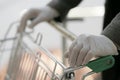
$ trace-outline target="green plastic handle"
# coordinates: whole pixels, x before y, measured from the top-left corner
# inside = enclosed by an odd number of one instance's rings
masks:
[[[95,73],[101,72],[110,68],[114,65],[115,61],[113,57],[114,56],[104,56],[106,57],[102,57],[89,62],[89,63],[85,65],[90,68],[93,72],[97,72]]]

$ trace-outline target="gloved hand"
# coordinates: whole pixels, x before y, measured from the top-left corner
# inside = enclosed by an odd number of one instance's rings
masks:
[[[113,42],[108,38],[106,36],[102,35],[97,36],[93,35],[87,35],[83,34],[81,35],[75,40],[73,42],[70,47],[66,53],[66,57],[67,56],[69,60],[68,60],[70,64],[71,68],[72,67],[78,66],[86,64],[90,61],[91,58],[96,57],[104,56],[109,55],[118,55],[117,49]]]
[[[24,30],[25,26],[28,26],[30,28],[32,28],[39,23],[43,21],[48,21],[60,15],[59,14],[55,9],[54,9],[48,6],[46,6],[44,7],[39,9],[37,8],[30,9],[28,10],[24,10],[24,12],[22,12],[22,16],[20,22],[20,26],[18,30],[19,31],[20,31]],[[32,22],[31,20],[31,23],[28,25],[27,22],[31,19],[32,19],[35,18]]]

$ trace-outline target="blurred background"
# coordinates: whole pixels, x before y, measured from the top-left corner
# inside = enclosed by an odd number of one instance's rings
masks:
[[[83,33],[98,34],[100,34],[102,29],[103,22],[104,8],[104,1],[106,0],[83,0],[82,3],[75,8],[70,11],[67,18],[68,18],[68,21],[66,21],[66,25],[69,30],[77,35],[79,35]],[[25,9],[27,9],[35,7],[42,7],[46,5],[50,0],[0,0],[0,34],[0,39],[3,39],[7,30],[8,29],[10,24],[15,21],[20,19],[20,13]],[[62,39],[61,34],[54,29],[50,27],[50,25],[45,22],[38,24],[34,29],[34,30],[36,33],[41,32],[43,35],[42,45],[51,51],[56,53],[57,54],[61,54],[62,52],[61,50],[63,46],[62,45]],[[0,57],[2,61],[0,61],[0,65],[5,65],[7,64],[8,60],[8,58],[10,54],[0,54],[3,57]],[[9,35],[9,37],[13,36],[15,34],[15,30],[18,25],[14,25],[13,30],[12,32],[11,30],[11,35]],[[68,46],[69,46],[71,42],[69,40],[68,42]],[[36,37],[36,35],[33,35],[33,37]],[[1,66],[1,68],[5,68],[2,66]],[[0,80],[2,80],[1,78]]]
[[[73,21],[69,23],[68,24],[69,29],[74,32],[74,33],[78,35],[82,33],[84,33],[99,34],[101,32],[103,16],[104,12],[104,0],[91,0],[93,1],[87,0],[83,0],[83,2],[77,7],[80,7],[80,9],[76,8],[78,9],[71,10],[70,14],[67,16],[71,17],[75,17],[77,16],[84,19],[82,20],[84,21]],[[20,15],[21,11],[24,11],[22,10],[27,9],[35,7],[41,7],[46,5],[50,0],[19,0],[21,1],[15,0],[0,0],[0,11],[1,9],[0,14],[0,38],[2,38],[3,37],[5,32],[9,26],[10,24],[11,23],[15,21],[20,19]],[[36,27],[36,28],[43,31],[45,34],[45,36],[43,37],[48,38],[52,40],[46,42],[48,43],[44,45],[48,46],[51,45],[51,44],[55,46],[59,46],[58,45],[59,42],[54,41],[54,37],[58,38],[58,34],[53,34],[55,33],[54,29],[53,32],[50,26],[49,28],[49,26],[45,24],[41,24]],[[60,39],[59,39],[56,41],[60,41]],[[44,31],[45,30],[47,29],[47,31]],[[42,28],[39,27],[42,26]],[[46,35],[49,34],[48,36]],[[46,40],[48,40],[47,38]]]

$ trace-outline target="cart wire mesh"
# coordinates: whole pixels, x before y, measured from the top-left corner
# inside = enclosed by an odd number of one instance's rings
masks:
[[[102,72],[103,71],[107,69],[112,67],[114,64],[114,60],[112,56],[107,56],[91,61],[86,65],[84,65],[77,67],[73,67],[75,68],[65,66],[64,64],[57,59],[56,58],[51,52],[40,45],[42,40],[42,35],[43,34],[39,33],[35,41],[30,34],[33,32],[27,32],[23,31],[19,33],[17,32],[15,36],[16,37],[10,38],[5,37],[9,34],[9,31],[12,25],[11,25],[6,34],[3,40],[0,40],[1,44],[0,45],[0,52],[7,51],[2,48],[2,47],[7,41],[11,41],[12,39],[13,43],[12,47],[10,50],[11,54],[10,55],[9,63],[5,78],[5,80],[75,80],[75,76],[74,71],[82,68],[88,66],[92,71],[88,73],[83,76],[82,80],[85,80],[86,77],[94,73]],[[71,32],[58,25],[55,22],[51,21],[52,22],[48,22],[48,23],[62,34],[67,38],[71,40],[74,40],[76,37],[76,35],[75,35]]]

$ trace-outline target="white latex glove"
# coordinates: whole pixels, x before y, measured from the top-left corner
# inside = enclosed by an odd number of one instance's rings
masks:
[[[40,8],[33,8],[28,10],[24,10],[21,15],[22,16],[20,22],[20,26],[18,31],[25,30],[23,29],[27,26],[30,28],[32,28],[39,23],[43,21],[48,21],[60,15],[59,14],[55,9],[54,9],[48,6],[45,6],[45,7],[38,9]],[[34,18],[36,18],[32,21],[31,22],[28,26],[27,22],[31,19]]]
[[[113,42],[108,38],[103,35],[96,36],[94,35],[89,35],[84,34],[80,35],[76,40],[74,40],[69,49],[66,53],[67,56],[69,60],[70,66],[73,67],[82,65],[87,64],[90,60],[91,58],[96,57],[110,55],[118,55],[117,49]]]

